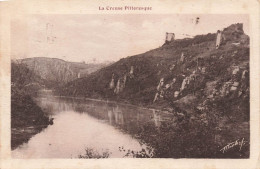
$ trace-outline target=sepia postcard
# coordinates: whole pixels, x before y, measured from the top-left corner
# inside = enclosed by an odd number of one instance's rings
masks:
[[[107,169],[112,168],[123,169],[169,169],[174,168],[219,169],[260,169],[260,150],[259,116],[260,38],[260,21],[259,1],[206,0],[164,0],[12,0],[8,1],[0,1],[0,111],[0,153],[0,169],[73,169],[84,168]]]

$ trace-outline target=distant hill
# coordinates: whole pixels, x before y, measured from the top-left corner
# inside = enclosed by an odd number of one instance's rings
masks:
[[[43,79],[50,85],[61,85],[76,79],[78,78],[85,77],[89,74],[107,65],[105,64],[89,64],[73,62],[68,62],[60,59],[54,58],[37,57],[35,58],[28,58],[19,60],[20,63],[24,64],[32,71]]]

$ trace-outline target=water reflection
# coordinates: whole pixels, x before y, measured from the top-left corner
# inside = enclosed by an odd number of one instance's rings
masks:
[[[108,110],[107,116],[108,114],[109,123],[112,124],[124,125],[124,117],[121,109],[117,106],[117,107],[114,108],[113,106],[112,110]]]
[[[12,155],[17,158],[75,158],[84,153],[86,148],[91,148],[98,152],[110,151],[110,157],[123,157],[126,153],[119,151],[118,147],[123,147],[127,150],[128,149],[136,151],[140,151],[146,145],[141,145],[139,140],[134,136],[141,130],[144,130],[143,125],[148,123],[156,127],[160,127],[161,121],[168,120],[172,116],[169,114],[161,113],[157,111],[135,107],[136,106],[118,104],[107,102],[89,100],[70,98],[53,97],[49,95],[42,95],[38,98],[36,100],[39,106],[51,115],[54,119],[54,125],[50,126],[40,133],[31,138],[28,143],[22,145],[12,152]]]
[[[54,113],[56,114],[65,111],[74,111],[77,113],[85,113],[100,120],[103,120],[116,127],[127,130],[131,130],[133,128],[139,128],[145,123],[153,123],[156,127],[160,127],[162,121],[168,120],[173,116],[170,114],[162,113],[159,111],[152,109],[146,109],[137,107],[130,105],[119,104],[108,102],[88,100],[71,98],[61,98],[55,97],[46,99],[41,97],[42,98],[37,99],[39,105],[45,110],[46,110],[52,114]]]
[[[153,119],[156,127],[160,127],[161,123],[161,115],[157,112],[154,110],[152,110],[153,114]]]

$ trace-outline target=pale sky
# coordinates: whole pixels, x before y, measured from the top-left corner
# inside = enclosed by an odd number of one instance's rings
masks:
[[[122,58],[142,53],[152,49],[157,48],[163,44],[165,39],[165,33],[170,32],[175,33],[176,38],[179,39],[200,34],[215,33],[218,29],[222,29],[234,23],[243,23],[245,33],[249,35],[249,21],[247,15],[178,15],[140,14],[107,14],[103,15],[32,15],[23,20],[16,20],[12,21],[11,38],[11,54],[14,59],[33,57],[45,57],[58,58],[69,61],[80,62],[94,62],[98,63],[106,61],[116,61]],[[200,18],[198,24],[195,23],[198,16]]]

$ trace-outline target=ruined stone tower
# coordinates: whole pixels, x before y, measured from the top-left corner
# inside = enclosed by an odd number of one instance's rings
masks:
[[[174,41],[175,37],[175,34],[174,33],[170,33],[166,32],[166,36],[165,43],[170,43],[168,42]]]

